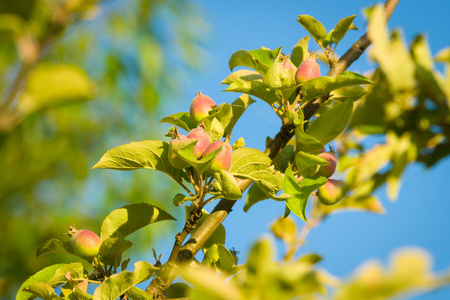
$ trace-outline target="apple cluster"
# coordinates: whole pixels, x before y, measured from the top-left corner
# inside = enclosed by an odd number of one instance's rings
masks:
[[[222,146],[220,153],[215,157],[208,170],[211,172],[218,172],[221,170],[229,170],[231,166],[232,148],[227,138],[227,141],[218,140],[212,142],[209,134],[206,132],[202,123],[203,119],[208,116],[210,111],[216,107],[216,103],[208,96],[202,94],[200,91],[192,101],[190,108],[190,117],[193,123],[199,126],[189,131],[188,136],[176,133],[176,136],[171,140],[169,149],[172,149],[178,143],[191,139],[198,140],[194,147],[194,154],[197,159],[202,159]],[[189,163],[185,161],[178,156],[174,152],[169,150],[169,161],[175,168],[184,169],[190,167]]]
[[[317,156],[325,159],[328,163],[328,165],[320,166],[319,170],[317,171],[316,175],[323,176],[327,178],[327,182],[318,189],[317,194],[319,200],[321,204],[328,205],[333,205],[339,202],[346,194],[348,190],[345,183],[341,180],[333,179],[329,178],[334,174],[337,165],[336,158],[333,152],[322,152]]]

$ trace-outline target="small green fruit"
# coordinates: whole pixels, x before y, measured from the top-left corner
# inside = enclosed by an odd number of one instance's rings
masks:
[[[295,77],[296,83],[299,84],[303,83],[307,81],[315,78],[320,77],[320,67],[316,60],[316,54],[312,53],[310,57],[302,62],[299,66],[296,72]]]
[[[99,236],[91,231],[87,230],[77,230],[73,227],[71,227],[69,232],[69,236],[71,236],[70,243],[76,255],[88,261],[92,261],[94,257],[98,255],[100,247],[102,242]]]
[[[203,158],[204,157],[216,150],[220,147],[222,146],[222,150],[221,151],[214,159],[209,169],[212,172],[218,172],[221,170],[229,170],[231,166],[232,153],[232,149],[231,145],[227,142],[223,142],[221,139],[210,144],[205,150],[203,154]]]
[[[332,176],[335,172],[337,163],[336,162],[336,157],[332,154],[334,153],[327,152],[323,152],[318,155],[318,157],[324,158],[330,164],[321,166],[320,167],[316,175],[323,176],[328,178]]]
[[[196,125],[200,123],[204,118],[208,116],[209,112],[210,111],[217,106],[216,105],[216,104],[209,96],[203,95],[201,91],[200,91],[192,101],[190,107],[190,117],[194,124]]]
[[[346,184],[342,180],[328,179],[327,183],[326,183],[319,188],[318,191],[317,195],[320,202],[321,203],[325,205],[333,205],[337,203],[345,196],[347,192],[347,188]]]
[[[211,142],[209,134],[205,131],[203,127],[200,126],[196,128],[191,130],[187,136],[188,139],[196,139],[199,141],[195,144],[194,149],[194,153],[197,159],[200,159],[202,155],[205,150],[210,144]]]

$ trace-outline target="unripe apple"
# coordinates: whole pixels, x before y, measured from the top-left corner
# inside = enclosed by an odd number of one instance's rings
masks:
[[[201,91],[200,92],[196,94],[196,96],[192,101],[190,107],[190,117],[192,121],[193,121],[195,125],[199,124],[204,118],[208,116],[210,110],[211,111],[215,106],[216,108],[216,104],[209,96],[203,95]]]
[[[323,152],[318,155],[318,157],[324,158],[330,164],[328,165],[321,165],[316,175],[327,177],[331,177],[334,173],[336,169],[336,158],[333,153],[327,152]]]
[[[304,82],[315,78],[320,77],[320,67],[316,60],[316,54],[312,53],[310,57],[302,62],[299,66],[296,72],[295,77],[296,83],[299,84],[304,83]]]
[[[205,150],[203,154],[203,158],[204,157],[216,150],[220,147],[222,146],[222,150],[221,151],[214,159],[209,169],[212,172],[218,172],[221,170],[229,170],[231,166],[232,151],[232,147],[231,146],[228,142],[224,142],[221,140],[217,140],[209,145]]]
[[[184,169],[189,167],[190,165],[189,163],[183,160],[178,156],[175,153],[173,149],[177,144],[183,141],[187,140],[187,137],[181,134],[178,134],[178,136],[170,141],[169,146],[169,150],[168,159],[171,165],[176,168],[179,169]]]
[[[291,72],[293,77],[294,77],[296,72],[295,67],[290,61],[287,57],[286,59],[284,59],[281,63],[281,67],[287,69]]]
[[[193,138],[198,140],[194,147],[194,153],[197,159],[200,159],[202,155],[205,150],[210,144],[211,142],[209,134],[205,131],[203,127],[200,126],[196,128],[191,130],[187,136],[188,140],[189,139]]]
[[[321,203],[325,205],[333,205],[337,203],[345,196],[347,192],[347,188],[346,184],[342,180],[328,179],[327,183],[326,183],[319,188],[318,191],[317,195],[320,202]]]
[[[87,230],[77,230],[71,227],[71,229],[68,234],[71,236],[70,243],[76,255],[86,260],[91,261],[98,253],[102,242],[99,236],[91,231]]]

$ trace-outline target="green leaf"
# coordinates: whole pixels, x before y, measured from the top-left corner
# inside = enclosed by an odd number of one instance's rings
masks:
[[[415,88],[415,82],[414,75],[415,67],[410,54],[399,32],[394,32],[391,39],[385,27],[386,21],[385,11],[382,5],[377,5],[374,9],[370,17],[368,25],[368,37],[373,42],[372,46],[369,50],[370,57],[378,63],[383,72],[387,77],[392,91],[401,91],[413,89]]]
[[[274,50],[266,49],[259,49],[248,51],[244,50],[240,50],[234,53],[231,57],[229,61],[229,65],[231,72],[236,66],[241,66],[248,67],[256,71],[261,74],[264,74],[269,68],[272,64],[275,59],[279,54],[282,48],[279,48]]]
[[[127,271],[123,271],[119,273],[113,275],[109,277],[103,282],[99,286],[94,293],[94,300],[111,300],[116,299],[136,285],[147,280],[153,276],[158,269],[149,263],[144,261],[139,261],[134,264],[135,268],[134,272]]]
[[[352,29],[351,25],[353,24],[353,21],[356,16],[357,15],[353,15],[344,18],[340,20],[334,28],[332,33],[331,36],[331,40],[336,44],[338,44],[340,40],[344,37],[348,30]]]
[[[292,198],[286,200],[286,204],[289,209],[296,215],[306,222],[307,221],[305,212],[309,197],[310,197],[311,193],[327,182],[327,178],[319,176],[315,176],[307,178],[304,178],[298,183],[292,172],[291,168],[288,168],[285,173],[284,192],[293,196]]]
[[[336,204],[331,206],[320,205],[320,212],[325,214],[345,212],[352,211],[360,211],[376,213],[383,214],[385,211],[379,199],[373,196],[370,195],[366,196],[359,196],[361,197],[347,196],[340,201]]]
[[[231,104],[232,110],[232,117],[230,121],[228,123],[225,128],[224,136],[231,135],[233,129],[236,123],[242,115],[251,104],[255,102],[255,101],[246,94],[243,94]]]
[[[24,288],[29,286],[34,283],[41,282],[41,283],[46,282],[52,278],[57,270],[61,267],[65,265],[66,264],[56,264],[44,268],[36,273],[30,277],[23,283],[19,289],[15,299],[18,300],[26,300],[30,297],[30,293],[27,292],[23,290]]]
[[[194,273],[191,268],[183,267],[179,270],[180,276],[196,288],[189,292],[189,298],[195,300],[203,299],[226,300],[234,299],[239,300],[244,299],[241,294],[240,289],[231,281],[227,280],[228,278],[221,274],[219,274],[214,270],[208,267],[202,265],[195,269]]]
[[[297,42],[292,51],[291,57],[290,58],[293,64],[297,67],[301,64],[301,62],[309,58],[310,54],[308,47],[309,40],[309,36],[305,36]]]
[[[175,282],[177,283],[173,283],[167,290],[167,297],[170,298],[176,298],[187,297],[189,293],[190,289],[191,290],[193,289],[188,285],[184,283],[180,282]]]
[[[305,177],[307,177],[314,176],[317,172],[318,171],[320,166],[329,164],[326,160],[326,159],[319,157],[316,155],[301,151],[298,151],[295,155],[295,164],[299,170],[300,174]]]
[[[282,189],[283,183],[282,176],[272,168],[270,168],[271,161],[269,157],[259,150],[251,148],[241,148],[234,151],[232,157],[232,164],[229,173],[238,178],[250,179],[260,186],[261,190],[269,197],[275,200],[285,200],[286,196],[276,196],[276,193]]]
[[[223,84],[228,84],[229,86],[223,91],[232,92],[236,92],[248,94],[257,97],[271,105],[275,103],[281,104],[281,99],[279,95],[265,86],[262,80],[262,76],[255,72],[248,70],[240,70],[235,72],[234,72],[222,81]]]
[[[168,159],[168,155],[169,143],[161,141],[157,141],[147,140],[148,141],[134,142],[116,147],[106,152],[98,162],[93,166],[93,170],[99,168],[126,171],[138,169],[148,169],[157,170],[165,173],[174,178],[180,178],[182,170],[174,168],[170,163]]]
[[[302,89],[303,96],[302,101],[309,101],[318,97],[324,94],[330,93],[331,91],[347,86],[352,86],[364,84],[371,84],[372,82],[367,78],[361,75],[348,71],[347,71],[340,74],[335,77],[325,76],[320,77],[307,81],[303,84]]]
[[[367,93],[366,89],[361,86],[347,86],[349,87],[344,87],[334,90],[331,94],[330,99],[336,99],[342,102],[343,102],[347,100],[355,101],[360,99]]]
[[[217,118],[213,118],[209,126],[209,129],[208,133],[212,142],[216,141],[220,139],[224,136],[224,128]]]
[[[37,249],[36,254],[37,257],[43,254],[51,253],[55,253],[73,255],[77,256],[74,252],[72,246],[71,246],[69,241],[63,242],[55,238],[53,238],[45,242]]]
[[[43,282],[36,282],[31,284],[28,287],[24,288],[25,291],[31,293],[34,297],[38,297],[44,300],[51,300],[64,299],[56,294],[54,289],[49,285]]]
[[[215,244],[225,244],[226,235],[226,231],[224,226],[221,223],[205,243],[202,248],[203,252],[204,252]],[[202,210],[202,215],[198,221],[195,227],[191,232],[191,236],[197,230],[206,219],[207,218],[209,214],[206,210]],[[190,212],[190,207],[185,207],[186,212],[186,216],[188,219]]]
[[[435,59],[438,62],[449,63],[450,65],[450,47],[448,47],[441,50],[436,54]]]
[[[307,129],[306,133],[314,138],[322,144],[325,145],[332,141],[340,134],[344,131],[348,124],[351,118],[353,110],[353,101],[346,101],[321,114],[315,121],[310,123],[310,125]]]
[[[205,127],[205,131],[211,134],[211,132],[216,131],[218,126],[216,122],[219,122],[222,127],[220,134],[214,133],[211,137],[212,141],[222,138],[224,134],[224,129],[228,126],[233,116],[233,112],[232,107],[229,103],[224,103],[219,105],[209,112],[209,115],[203,119]]]
[[[128,299],[133,300],[151,300],[155,299],[148,293],[136,287],[132,287],[125,293],[128,297]]]
[[[122,238],[113,237],[115,238],[108,238],[104,240],[101,246],[99,251],[100,257],[100,261],[106,265],[110,265],[116,267],[120,267],[122,260],[122,256],[125,251],[131,248],[133,244],[129,241]]]
[[[292,145],[286,145],[276,156],[273,160],[272,163],[277,171],[279,171],[282,173],[284,173],[287,167],[293,163],[295,155],[294,154],[294,146]]]
[[[242,198],[242,192],[239,187],[233,175],[228,172],[224,170],[220,170],[219,174],[220,180],[219,178],[222,188],[222,197],[229,200],[238,200]]]
[[[184,129],[185,130],[189,132],[192,129],[196,127],[196,126],[192,121],[190,117],[190,113],[188,112],[179,112],[163,118],[164,119],[161,119],[160,123],[166,123],[174,125]]]
[[[153,223],[165,220],[176,220],[173,216],[155,206],[145,203],[141,203],[137,204],[126,205],[121,208],[115,210],[108,215],[103,222],[101,229],[101,236],[102,242],[111,237],[124,238],[139,229]]]
[[[194,196],[188,196],[179,193],[175,195],[173,199],[173,202],[175,206],[179,206],[184,203],[190,201],[194,200],[198,197]]]
[[[263,170],[270,166],[271,160],[266,154],[261,151],[257,149],[251,148],[241,148],[234,151],[232,155],[232,163],[230,168],[228,172],[234,174],[251,174],[252,172],[259,171]]]
[[[57,269],[54,274],[46,283],[52,287],[55,287],[65,283],[69,280],[66,276],[67,273],[70,272],[70,280],[82,280],[84,279],[86,274],[85,273],[82,263],[71,263],[62,266]]]
[[[299,15],[297,19],[297,20],[311,35],[315,41],[319,44],[326,38],[327,34],[327,32],[324,26],[318,21],[313,17],[308,15]]]
[[[271,89],[276,89],[286,90],[296,86],[296,82],[294,78],[294,75],[290,69],[286,67],[283,67],[283,63],[278,62],[278,58],[266,72],[263,77],[263,83]]]
[[[291,218],[287,218],[281,217],[276,220],[270,227],[271,230],[275,237],[276,237],[284,241],[286,245],[290,245],[294,240],[296,236],[297,230],[296,224],[295,223]]]
[[[248,190],[247,195],[246,202],[244,207],[244,211],[248,213],[249,208],[251,207],[258,202],[265,200],[269,198],[263,190],[256,184],[252,184]]]
[[[202,263],[209,267],[216,268],[223,272],[230,272],[233,268],[235,264],[234,259],[232,255],[226,247],[222,244],[215,244],[209,248],[205,253]]]
[[[305,133],[304,128],[304,117],[302,113],[300,113],[298,118],[296,121],[297,125],[295,129],[295,133],[296,149],[297,149],[304,152],[311,153],[318,153],[322,150],[324,145],[318,141],[313,137]]]
[[[248,260],[247,265],[247,269],[249,280],[252,280],[252,276],[254,280],[264,280],[267,275],[268,275],[273,264],[274,249],[271,243],[268,239],[262,239],[253,244],[249,252]]]
[[[23,93],[20,95],[18,108],[22,113],[27,114],[40,109],[47,107],[61,104],[88,100],[93,98],[95,89],[94,84],[85,72],[81,69],[75,66],[69,65],[51,65],[42,63],[33,69],[27,78]]]

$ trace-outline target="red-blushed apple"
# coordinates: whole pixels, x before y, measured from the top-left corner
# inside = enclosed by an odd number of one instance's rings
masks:
[[[207,116],[212,109],[216,107],[216,104],[209,96],[203,95],[201,91],[200,91],[192,101],[190,107],[190,117],[194,124],[197,125]]]
[[[70,243],[76,255],[86,260],[91,262],[94,257],[98,255],[99,251],[102,241],[98,235],[91,231],[87,230],[77,230],[71,226],[68,234],[71,238]]]
[[[347,192],[347,188],[346,184],[342,180],[328,179],[328,181],[318,189],[317,195],[320,202],[321,203],[325,205],[333,205],[337,203],[345,196]]]
[[[209,145],[205,150],[203,154],[203,158],[204,157],[216,150],[220,147],[222,146],[222,150],[221,151],[214,159],[212,163],[208,169],[212,172],[218,172],[221,170],[229,170],[231,166],[232,151],[232,147],[231,146],[228,142],[224,142],[221,140],[217,140]]]
[[[188,139],[196,139],[199,141],[195,144],[194,149],[194,153],[197,159],[200,159],[202,155],[205,150],[210,144],[211,142],[209,134],[206,132],[202,126],[200,126],[196,128],[191,130],[187,136]]]
[[[303,83],[307,81],[315,78],[320,77],[320,67],[316,60],[316,53],[311,53],[311,56],[300,64],[296,72],[295,77],[296,83],[299,84]]]
[[[323,152],[318,155],[318,157],[324,158],[330,164],[328,165],[321,165],[316,175],[327,177],[327,178],[332,176],[335,172],[337,163],[336,162],[336,158],[333,153],[327,152]]]
[[[178,134],[178,136],[171,140],[169,144],[169,152],[168,157],[170,164],[174,167],[178,169],[183,169],[187,168],[191,165],[190,164],[183,160],[178,156],[175,153],[173,149],[177,144],[183,141],[187,140],[187,137],[181,134]]]

